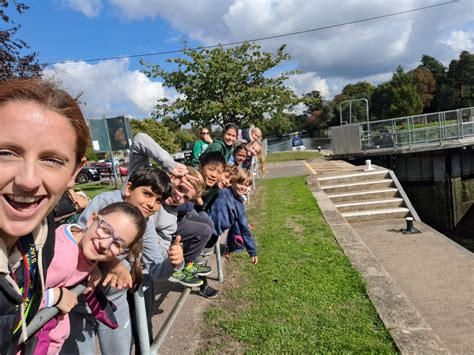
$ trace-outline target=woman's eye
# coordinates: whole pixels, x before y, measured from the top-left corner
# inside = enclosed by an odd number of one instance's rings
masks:
[[[16,155],[14,153],[8,150],[0,150],[0,159],[5,159],[12,158]]]
[[[66,163],[64,160],[57,158],[46,158],[42,160],[47,164],[52,166],[61,167],[66,165]]]

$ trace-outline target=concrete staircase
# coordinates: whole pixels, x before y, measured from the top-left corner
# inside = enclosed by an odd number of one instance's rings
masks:
[[[355,222],[384,219],[389,218],[402,218],[410,216],[410,211],[405,205],[404,201],[390,176],[388,171],[383,169],[379,169],[371,171],[364,171],[362,170],[341,172],[337,174],[333,174],[323,175],[318,178],[320,186],[342,215],[349,222]]]

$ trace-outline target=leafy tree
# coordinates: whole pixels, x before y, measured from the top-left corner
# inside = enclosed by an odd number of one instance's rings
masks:
[[[177,65],[177,69],[169,72],[158,65],[152,65],[144,61],[140,61],[145,67],[144,73],[151,78],[161,78],[165,86],[174,88],[180,94],[179,98],[171,102],[166,99],[159,100],[153,114],[153,118],[165,118],[177,122],[181,125],[191,123],[194,127],[215,125],[222,126],[229,122],[233,122],[240,126],[246,126],[261,121],[263,117],[271,117],[280,116],[285,109],[290,109],[297,101],[295,93],[283,84],[290,72],[282,73],[274,77],[268,76],[268,71],[291,57],[284,52],[285,46],[280,47],[275,54],[260,51],[260,45],[245,43],[240,46],[226,49],[220,46],[216,48],[199,50],[189,49],[182,50],[185,56],[166,60]]]
[[[365,81],[361,81],[354,84],[349,84],[344,87],[341,93],[334,98],[334,115],[340,120],[340,105],[343,101],[350,100],[362,99],[364,98],[368,100],[369,108],[370,111],[370,99],[375,87],[371,84]],[[352,103],[344,104],[341,108],[343,111],[343,121],[349,121],[349,117],[351,117],[351,122],[361,122],[367,120],[367,107],[364,101],[353,101]]]
[[[173,153],[179,150],[179,146],[175,142],[175,134],[169,130],[160,123],[153,119],[148,118],[143,120],[131,119],[130,122],[132,129],[134,135],[140,132],[146,133],[156,141],[162,147],[169,152]]]
[[[192,130],[188,129],[182,129],[175,132],[175,142],[180,148],[182,150],[190,149],[191,146],[192,148],[192,143],[193,143],[197,140],[197,136]]]
[[[434,94],[436,87],[436,82],[432,73],[429,69],[423,66],[420,66],[408,73],[411,75],[413,82],[416,86],[417,91],[421,98],[424,110],[424,112],[430,112],[431,104],[434,98]]]
[[[376,114],[379,119],[386,118],[393,118],[414,115],[421,113],[423,109],[421,98],[414,83],[413,82],[410,74],[404,72],[402,67],[398,66],[391,79],[388,83],[384,83],[378,86],[372,96],[372,106]]]
[[[321,110],[323,101],[320,91],[316,90],[307,93],[303,95],[302,103],[306,106],[306,110],[303,112],[307,115],[310,115],[315,111]]]
[[[267,120],[262,120],[258,126],[261,128],[264,137],[269,136],[281,136],[284,134],[294,131],[295,127],[295,116],[296,115],[282,112],[278,112],[271,119]]]
[[[35,52],[26,55],[22,55],[22,51],[29,48],[28,44],[24,41],[15,37],[21,26],[13,21],[7,13],[9,5],[13,5],[16,11],[21,14],[27,11],[30,7],[16,0],[11,1],[5,0],[0,0],[0,16],[4,24],[3,29],[0,30],[0,80],[6,80],[19,77],[26,78],[40,76],[44,66],[37,63],[37,53]]]
[[[437,86],[441,85],[446,79],[446,69],[443,64],[433,57],[432,57],[428,55],[423,55],[421,59],[422,66],[430,70],[436,82]]]
[[[474,106],[474,54],[471,54],[467,51],[463,51],[460,55],[458,60],[452,60],[449,66],[448,74],[448,78],[454,79],[454,84],[459,101],[461,105],[465,107],[470,106]]]

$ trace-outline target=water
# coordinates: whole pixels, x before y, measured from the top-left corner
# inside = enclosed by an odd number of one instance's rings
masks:
[[[274,137],[268,138],[268,151],[273,152],[290,151],[292,150],[291,145],[291,136],[276,138]],[[319,145],[322,149],[330,149],[330,142],[329,138],[321,138],[307,137],[303,137],[302,139],[306,149],[314,150],[318,149]]]

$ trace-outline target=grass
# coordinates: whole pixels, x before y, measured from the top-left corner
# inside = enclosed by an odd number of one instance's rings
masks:
[[[91,199],[97,195],[103,192],[107,191],[111,191],[115,190],[115,184],[107,185],[99,185],[98,182],[92,182],[85,184],[77,185],[76,184],[75,189],[80,189],[84,191],[89,197]],[[121,184],[120,182],[118,187],[119,189],[121,188]]]
[[[323,219],[316,203],[301,177],[263,180],[249,212],[249,222],[256,225],[255,235],[259,249],[260,262],[257,267],[252,267],[247,254],[233,255],[226,267],[227,273],[221,296],[205,314],[206,326],[203,337],[208,345],[200,351],[206,353],[228,352],[268,354],[279,353],[399,353],[389,334],[384,327],[367,295],[365,284],[361,277],[352,267],[336,243],[331,231]]]
[[[277,162],[281,162],[295,160],[309,160],[319,158],[323,155],[319,152],[309,151],[293,151],[291,152],[276,152],[268,154],[266,160],[267,163]]]

